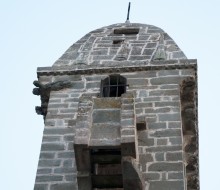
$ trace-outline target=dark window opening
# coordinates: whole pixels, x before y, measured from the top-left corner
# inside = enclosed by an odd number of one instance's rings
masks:
[[[113,188],[123,188],[122,168],[121,161],[121,150],[116,148],[117,149],[92,149],[90,153],[91,154],[90,159],[91,157],[91,170],[92,188],[108,189]]]
[[[139,28],[119,28],[114,30],[114,34],[120,34],[131,35],[135,35],[139,33]]]
[[[146,123],[144,122],[139,122],[141,123],[137,123],[136,126],[137,130],[146,130]]]
[[[122,44],[124,41],[125,40],[113,40],[113,44]]]
[[[110,76],[103,80],[102,79],[101,86],[101,97],[119,97],[124,93],[126,92],[126,78],[123,77],[119,75],[110,75]]]

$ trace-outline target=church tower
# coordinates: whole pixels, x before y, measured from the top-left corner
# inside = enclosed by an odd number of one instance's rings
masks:
[[[37,71],[38,80],[34,82],[35,87],[33,93],[41,96],[41,106],[36,107],[36,113],[43,115],[45,125],[35,185],[34,190],[166,190],[199,190],[198,159],[197,92],[197,61],[193,59],[187,59],[185,55],[169,35],[160,28],[150,25],[125,22],[121,24],[115,24],[92,31],[75,43],[50,67],[40,67]]]

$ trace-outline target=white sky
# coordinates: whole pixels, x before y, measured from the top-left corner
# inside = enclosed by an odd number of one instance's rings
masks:
[[[128,0],[82,0],[78,1],[70,0],[0,0],[0,67],[1,71],[0,80],[0,98],[2,106],[0,112],[0,173],[1,189],[8,190],[29,190],[33,189],[41,143],[43,128],[43,118],[35,113],[35,106],[40,105],[40,98],[32,94],[32,82],[37,79],[36,71],[37,67],[51,66],[64,52],[73,43],[90,31],[104,26],[125,21],[127,12]],[[218,190],[219,186],[220,156],[219,150],[220,128],[218,121],[220,105],[218,99],[220,92],[219,86],[220,78],[220,65],[219,61],[220,51],[220,0],[214,0],[132,0],[130,22],[150,24],[160,27],[171,36],[185,53],[188,58],[198,58],[199,96],[200,163],[200,178],[201,190]]]

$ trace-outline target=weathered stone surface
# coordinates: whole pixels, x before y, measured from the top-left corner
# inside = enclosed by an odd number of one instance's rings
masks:
[[[183,181],[153,181],[150,183],[150,187],[149,190],[160,190],[161,188],[162,186],[163,188],[163,190],[184,190],[184,185]]]
[[[183,157],[182,152],[175,152],[173,153],[170,152],[166,153],[166,160],[169,161],[179,161],[183,160]]]
[[[157,163],[153,163],[149,165],[148,170],[151,171],[182,171],[183,167],[183,164],[179,162],[180,163],[173,163],[163,162],[159,162]]]
[[[48,186],[50,185],[47,184],[35,184],[34,189],[35,190],[48,190]]]
[[[100,110],[97,110],[93,111],[93,123],[101,123],[116,122],[120,122],[120,110],[108,110],[102,111],[104,110],[98,111]]]
[[[42,176],[37,176],[36,178],[36,182],[47,182],[58,181],[62,181],[63,177],[64,176],[52,175],[40,175]]]
[[[76,185],[78,184],[74,183],[60,183],[58,184],[52,184],[50,190],[70,190],[77,189],[77,186]]]
[[[61,165],[61,160],[39,160],[39,167],[57,167]]]
[[[57,151],[64,150],[64,144],[62,143],[44,143],[43,145],[42,143],[41,151]]]
[[[181,136],[181,130],[179,129],[166,129],[158,131],[157,131],[149,135],[152,137],[170,137],[177,136]]]

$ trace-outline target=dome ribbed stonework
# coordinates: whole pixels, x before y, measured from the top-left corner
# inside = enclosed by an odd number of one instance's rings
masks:
[[[187,59],[183,52],[180,49],[170,36],[161,29],[157,27],[150,25],[133,23],[131,24],[122,23],[124,24],[116,24],[104,27],[93,31],[87,34],[75,43],[55,62],[53,66],[57,67],[68,66],[80,66],[85,68],[89,65],[92,66],[105,64],[109,62],[114,62],[126,61],[130,62],[137,61],[144,61],[148,62],[161,60],[159,61]]]

